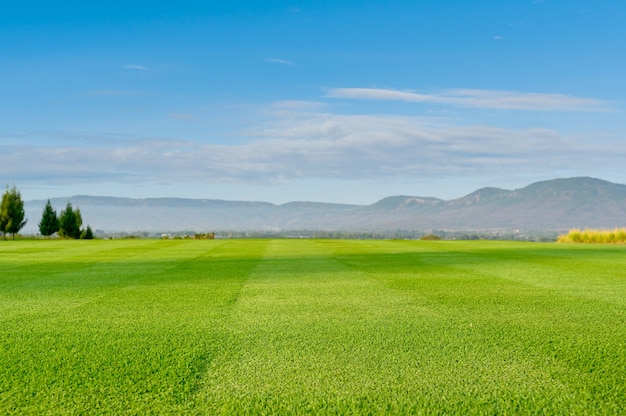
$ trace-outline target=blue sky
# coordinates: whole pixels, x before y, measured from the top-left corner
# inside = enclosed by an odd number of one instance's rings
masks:
[[[575,176],[592,176],[626,184],[626,118],[624,113],[626,98],[626,5],[621,1],[534,0],[490,1],[200,1],[0,2],[0,182],[19,187],[25,200],[82,194],[136,197],[181,197],[282,202],[301,200],[370,204],[385,196],[396,194],[456,198],[485,185],[516,189],[538,180]]]

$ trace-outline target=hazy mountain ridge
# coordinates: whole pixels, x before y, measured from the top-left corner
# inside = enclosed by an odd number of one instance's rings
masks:
[[[370,230],[374,231],[403,229],[429,231],[434,229],[455,230],[564,230],[577,227],[609,228],[626,226],[626,186],[592,178],[582,177],[537,182],[520,189],[510,190],[489,187],[480,189],[460,198],[450,200],[413,196],[390,196],[370,205],[355,205],[297,201],[280,205],[264,202],[203,199],[157,198],[136,199],[111,197],[78,196],[51,199],[52,204],[59,213],[69,201],[81,210],[84,222],[93,228],[109,232],[122,231],[196,231],[201,232],[219,230]],[[25,201],[25,206],[29,222],[24,232],[35,232],[46,200]]]

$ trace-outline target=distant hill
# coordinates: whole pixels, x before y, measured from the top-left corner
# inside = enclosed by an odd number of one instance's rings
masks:
[[[579,177],[538,182],[517,190],[507,190],[496,188],[483,188],[461,198],[446,201],[436,198],[409,196],[392,196],[370,205],[357,205],[310,202],[295,202],[279,205],[263,202],[213,200],[207,199],[156,198],[140,199],[82,196],[50,199],[58,213],[64,208],[68,201],[81,210],[85,224],[90,224],[92,228],[109,232],[146,232],[177,231],[254,230],[258,231],[319,230],[385,231],[401,229],[428,231],[433,230],[478,231],[501,230],[550,230],[559,231],[577,227],[609,228],[626,226],[626,186],[588,177]],[[35,232],[46,200],[25,201],[25,207],[29,222],[24,232]]]

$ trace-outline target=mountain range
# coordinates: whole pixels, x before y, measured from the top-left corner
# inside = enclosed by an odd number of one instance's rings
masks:
[[[445,200],[429,197],[405,196],[390,196],[370,205],[358,205],[312,202],[292,202],[280,205],[265,202],[216,200],[212,199],[155,198],[138,199],[94,196],[77,196],[50,199],[53,206],[59,213],[69,201],[74,208],[80,207],[84,224],[106,232],[172,232],[181,231],[204,232],[222,230],[240,231],[244,230],[269,231],[309,230],[365,231],[416,230],[428,232],[432,230],[479,231],[502,230],[532,230],[561,231],[573,228],[613,228],[626,226],[626,186],[588,177],[577,177],[537,182],[520,189],[483,188],[457,199]],[[35,234],[46,200],[25,201],[26,214],[29,221],[23,232]]]

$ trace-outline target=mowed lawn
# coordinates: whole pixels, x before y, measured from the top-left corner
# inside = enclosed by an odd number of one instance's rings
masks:
[[[189,240],[0,241],[0,414],[532,414],[623,414],[626,408],[626,246],[498,242],[294,240]]]

